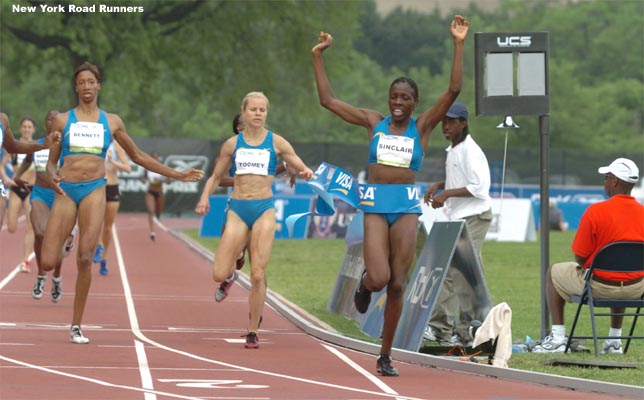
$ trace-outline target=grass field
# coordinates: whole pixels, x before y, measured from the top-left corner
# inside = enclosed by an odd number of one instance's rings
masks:
[[[321,320],[332,326],[344,335],[373,342],[371,338],[363,334],[355,322],[327,311],[327,306],[345,250],[344,241],[340,239],[328,240],[312,240],[276,240],[267,274],[270,289],[279,293]],[[487,285],[494,304],[507,301],[513,313],[512,327],[513,339],[524,339],[527,335],[538,341],[540,334],[540,245],[537,241],[520,243],[508,242],[485,242],[483,249],[483,260]],[[510,367],[525,370],[630,385],[644,386],[644,369],[609,369],[551,366],[543,365],[549,359],[566,357],[585,360],[595,360],[594,354],[576,353],[572,355],[554,355],[530,353],[519,353],[512,356]],[[550,262],[573,261],[570,246],[575,232],[552,232],[550,238]],[[600,360],[644,364],[644,340],[633,340],[627,355],[600,355]],[[218,238],[199,238],[197,229],[185,233],[214,252],[218,243]],[[587,308],[583,308],[578,334],[591,334]],[[565,311],[567,330],[571,325],[575,305],[567,305]],[[604,335],[608,333],[608,318],[599,318],[598,332]],[[641,335],[644,329],[644,321],[638,321],[637,334]],[[630,324],[631,319],[626,317],[623,330]],[[585,346],[592,348],[592,339]]]

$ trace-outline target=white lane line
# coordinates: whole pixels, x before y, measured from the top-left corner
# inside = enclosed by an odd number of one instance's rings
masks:
[[[36,344],[30,343],[18,343],[6,342],[2,342],[1,341],[0,346],[33,346]]]
[[[126,303],[133,334],[140,340],[151,345],[163,350],[204,362],[236,369],[242,371],[260,374],[268,376],[320,386],[383,397],[393,398],[403,400],[424,400],[419,398],[402,396],[395,394],[379,392],[340,385],[304,378],[267,371],[259,370],[242,366],[206,358],[198,355],[169,347],[150,339],[141,332],[136,315],[131,288],[128,279],[116,227],[115,225],[113,228],[113,242],[117,257],[122,282],[124,290],[124,296]]]
[[[141,377],[142,384],[143,388],[148,389],[154,389],[152,378],[147,359],[143,343],[137,340],[134,341],[138,362],[139,360],[139,370]],[[154,394],[146,392],[144,396],[145,400],[154,400],[157,398]]]
[[[322,344],[322,346],[335,355],[359,373],[369,380],[386,393],[392,394],[397,396],[399,394],[387,385],[380,379],[369,372],[356,363],[348,357],[335,348],[325,344]]]
[[[117,257],[121,280],[123,286],[129,321],[132,331],[138,337],[143,336],[142,334],[139,336],[140,330],[136,313],[132,297],[132,293],[127,276],[120,246],[120,242],[118,239],[117,228],[114,224],[112,234],[113,238],[113,242]],[[149,368],[147,358],[143,344],[139,341],[135,341],[138,347],[136,353],[143,386],[152,389],[154,388],[153,381]],[[146,393],[145,400],[156,400],[156,396],[151,393]]]
[[[11,271],[1,282],[0,280],[0,290],[1,290],[19,273],[20,273],[19,265],[18,263]],[[32,251],[30,255],[29,255],[27,260],[30,261],[34,259],[36,254]]]
[[[0,355],[0,359],[9,362],[26,367],[49,373],[96,384],[103,386],[128,390],[145,393],[157,394],[162,396],[166,396],[179,399],[192,400],[204,400],[200,398],[180,395],[154,390],[145,389],[141,388],[123,385],[115,384],[100,380],[67,373],[60,371],[24,362]]]

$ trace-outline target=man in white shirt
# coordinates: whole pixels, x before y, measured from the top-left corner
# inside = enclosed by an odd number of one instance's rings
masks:
[[[485,155],[479,146],[469,134],[468,125],[468,111],[464,104],[455,102],[442,120],[442,130],[445,138],[452,143],[447,147],[446,168],[446,180],[435,183],[427,189],[423,199],[435,209],[445,206],[447,216],[452,220],[465,220],[475,251],[480,261],[482,245],[492,219],[490,190],[490,172],[488,162]],[[469,314],[473,311],[464,309],[462,304],[460,316],[456,315],[459,308],[459,300],[455,292],[452,274],[447,273],[435,309],[425,333],[426,339],[439,341],[443,345],[467,344],[471,339],[468,332],[469,320],[473,316]]]

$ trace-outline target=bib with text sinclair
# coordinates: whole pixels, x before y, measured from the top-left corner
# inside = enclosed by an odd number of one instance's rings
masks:
[[[412,158],[414,145],[414,139],[405,136],[387,135],[380,135],[377,147],[377,160],[378,164],[382,164],[392,166],[408,168],[410,166]]]

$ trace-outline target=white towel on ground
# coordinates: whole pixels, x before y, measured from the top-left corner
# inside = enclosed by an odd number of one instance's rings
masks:
[[[490,311],[476,332],[473,342],[473,348],[490,340],[497,340],[493,363],[494,366],[508,368],[507,362],[510,358],[512,353],[512,336],[511,329],[512,311],[507,303],[503,302],[494,306]]]

